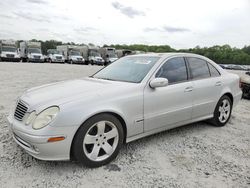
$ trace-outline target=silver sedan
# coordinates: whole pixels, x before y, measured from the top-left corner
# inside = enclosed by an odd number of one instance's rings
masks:
[[[242,95],[238,76],[227,72],[208,58],[194,54],[176,53],[166,53],[164,54],[149,54],[128,56],[120,59],[91,76],[86,78],[49,84],[27,90],[17,101],[16,106],[10,114],[8,118],[10,129],[13,133],[14,140],[31,155],[42,160],[67,160],[74,159],[90,167],[97,167],[108,163],[117,156],[122,144],[159,132],[194,122],[208,120],[214,125],[220,127],[225,125],[229,120],[232,109],[239,101]]]

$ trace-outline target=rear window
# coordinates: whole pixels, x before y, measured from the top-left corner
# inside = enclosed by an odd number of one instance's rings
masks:
[[[208,66],[206,61],[198,58],[188,57],[187,60],[188,60],[191,73],[193,79],[198,79],[210,77],[210,74]]]

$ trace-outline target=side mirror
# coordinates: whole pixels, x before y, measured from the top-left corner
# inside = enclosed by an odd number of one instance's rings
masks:
[[[151,88],[164,87],[168,85],[168,79],[164,78],[160,78],[159,76],[159,78],[155,78],[152,80],[151,80],[149,84]]]

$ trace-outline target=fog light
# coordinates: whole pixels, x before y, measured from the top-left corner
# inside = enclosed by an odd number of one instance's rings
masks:
[[[35,146],[33,146],[33,150],[37,152],[39,152],[39,149]]]

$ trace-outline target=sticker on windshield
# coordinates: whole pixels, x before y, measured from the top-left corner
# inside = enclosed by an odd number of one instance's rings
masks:
[[[138,60],[134,62],[137,64],[149,64],[153,61],[151,60]]]

